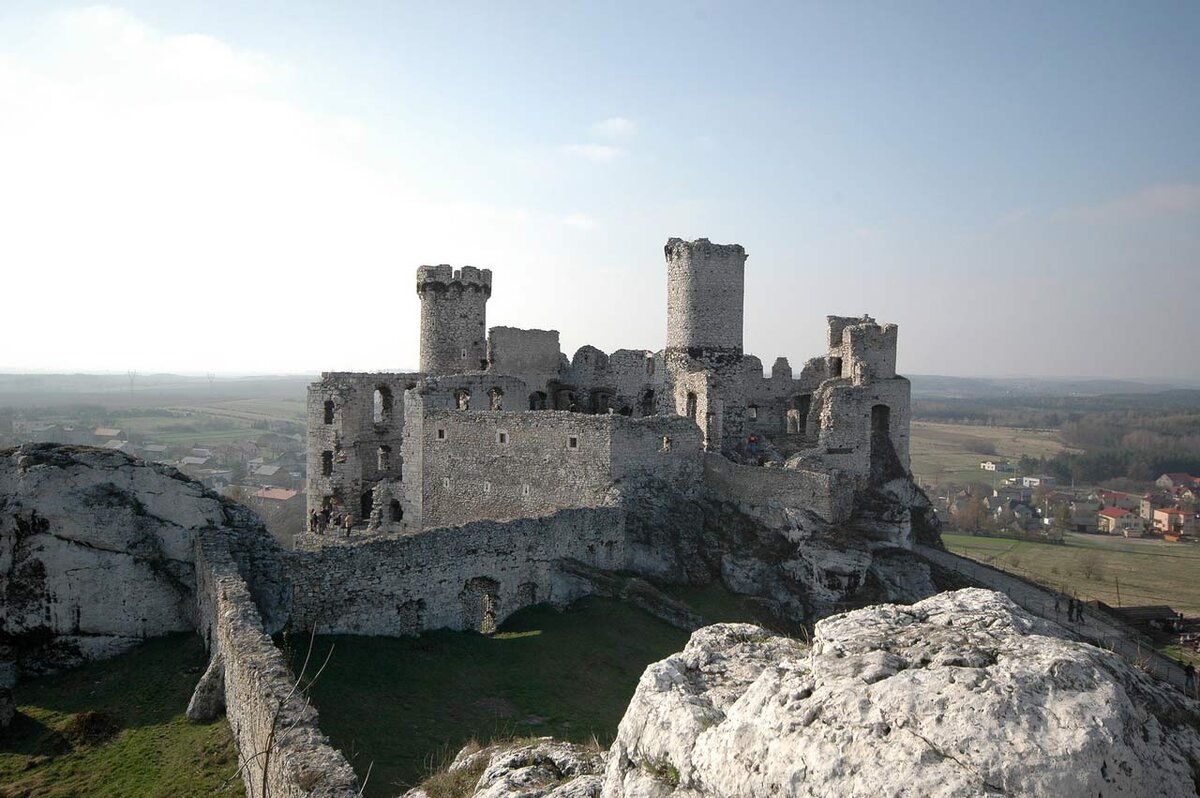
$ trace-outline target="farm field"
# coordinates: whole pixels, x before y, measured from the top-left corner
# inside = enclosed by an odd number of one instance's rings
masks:
[[[990,483],[1009,475],[983,471],[979,466],[980,462],[989,459],[1002,459],[1015,463],[1023,455],[1035,457],[1050,456],[1063,451],[1076,451],[1064,445],[1055,431],[1005,427],[965,425],[919,421],[913,421],[911,426],[910,451],[912,472],[922,484],[951,482],[955,483],[978,482]]]
[[[1064,545],[944,533],[942,537],[948,551],[988,564],[1085,599],[1098,599],[1113,606],[1166,604],[1188,615],[1200,615],[1200,581],[1194,577],[1200,569],[1200,545],[1169,542],[1153,539],[1131,540],[1095,535],[1066,533]]]
[[[89,664],[65,673],[20,683],[14,692],[20,714],[0,737],[0,796],[40,796],[48,798],[75,796],[176,796],[180,798],[244,795],[232,735],[225,719],[204,726],[188,722],[183,715],[192,691],[208,659],[199,636],[186,633],[153,640],[111,660]]]

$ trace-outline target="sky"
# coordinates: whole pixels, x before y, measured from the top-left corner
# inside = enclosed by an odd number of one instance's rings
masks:
[[[1200,4],[1193,2],[816,3],[536,2],[136,2],[107,6],[6,0],[0,4],[0,274],[7,334],[0,338],[0,369],[276,373],[413,368],[418,361],[417,265],[436,262],[493,269],[487,324],[559,330],[568,356],[580,347],[661,349],[665,341],[665,241],[675,235],[746,247],[745,346],[767,365],[782,354],[797,367],[824,350],[824,315],[869,315],[900,325],[898,367],[912,374],[1200,379]]]

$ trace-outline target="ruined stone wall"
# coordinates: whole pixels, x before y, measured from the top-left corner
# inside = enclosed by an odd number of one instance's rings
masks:
[[[363,497],[378,480],[400,480],[403,466],[402,445],[404,420],[403,393],[423,380],[419,373],[359,373],[327,372],[308,388],[306,457],[307,469],[307,511],[319,511],[326,502],[339,511],[348,511],[358,518],[363,518]]]
[[[492,272],[467,266],[454,270],[449,265],[420,266],[417,275],[417,293],[421,301],[420,340],[420,371],[430,374],[452,374],[486,369],[487,364],[486,327],[486,304],[492,289]]]
[[[412,528],[429,528],[484,519],[499,520],[547,515],[566,508],[605,506],[615,502],[614,481],[641,469],[656,468],[664,479],[688,473],[688,461],[698,457],[697,437],[682,419],[663,417],[636,419],[615,415],[591,415],[553,411],[502,412],[425,409],[416,400],[409,405],[410,446],[421,468],[404,482],[408,499],[404,516]],[[664,436],[678,441],[678,445],[662,446]]]
[[[667,264],[667,348],[687,352],[693,358],[728,355],[740,358],[743,344],[744,265],[747,256],[741,245],[716,245],[703,238],[690,242],[671,237],[665,248]]]
[[[874,381],[894,378],[897,348],[897,326],[893,324],[884,325],[870,324],[861,324],[848,327],[844,330],[844,349],[846,353],[845,374],[851,378],[855,384],[864,384]]]
[[[736,464],[716,454],[705,454],[703,461],[705,484],[723,497],[738,504],[743,511],[758,517],[779,512],[783,508],[808,509],[830,523],[839,523],[849,519],[853,509],[854,485],[847,477],[827,472],[797,469],[767,468]]]
[[[872,442],[872,412],[877,405],[888,408],[888,435],[900,465],[905,470],[910,469],[909,448],[909,434],[911,421],[910,384],[903,376],[857,386],[847,379],[829,381],[822,386],[817,395],[820,425],[817,455],[824,467],[842,469],[854,475],[865,476],[870,473]]]
[[[488,370],[493,373],[517,377],[527,385],[530,393],[539,392],[547,394],[544,401],[549,401],[549,383],[559,380],[561,357],[558,330],[521,329],[509,327],[494,327],[489,331],[488,346]],[[520,409],[518,403],[519,397],[512,397],[508,409]],[[536,409],[530,403],[532,397],[526,396],[524,400],[526,409]]]
[[[263,619],[229,549],[229,538],[217,533],[207,533],[196,538],[195,557],[197,568],[197,612],[199,627],[213,657],[218,659],[223,670],[224,702],[228,721],[234,737],[247,795],[280,798],[308,798],[312,796],[350,798],[359,794],[357,780],[345,757],[333,747],[319,729],[317,712],[296,687],[288,662],[264,629]]]
[[[666,391],[666,371],[661,353],[654,353],[647,350],[633,350],[623,349],[611,353],[608,359],[611,372],[611,384],[616,388],[612,405],[619,412],[639,417],[668,412],[671,407],[670,397]]]
[[[615,570],[625,565],[623,516],[619,508],[568,509],[548,516],[506,522],[480,521],[456,527],[433,529],[413,535],[378,537],[359,543],[323,546],[323,539],[305,534],[296,542],[299,550],[289,554],[289,576],[294,588],[291,628],[298,630],[318,629],[319,633],[385,635],[415,634],[427,629],[487,630],[519,608],[546,601],[562,606],[591,591],[587,584],[556,570],[558,560],[575,560],[596,568]]]

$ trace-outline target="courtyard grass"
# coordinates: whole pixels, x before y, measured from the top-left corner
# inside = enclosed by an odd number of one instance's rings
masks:
[[[198,636],[187,634],[151,640],[118,657],[53,676],[22,682],[14,691],[19,713],[8,730],[0,733],[0,796],[62,798],[69,796],[176,797],[243,796],[241,778],[233,778],[238,766],[231,732],[225,719],[206,725],[191,724],[183,717],[191,692],[208,659]]]
[[[585,598],[563,612],[541,605],[514,614],[494,636],[440,630],[409,638],[317,636],[312,659],[321,663],[332,645],[334,650],[326,668],[310,694],[320,713],[320,726],[362,777],[372,767],[367,796],[393,796],[414,785],[441,766],[468,741],[551,735],[576,742],[610,744],[645,666],[683,648],[689,635],[640,610],[611,599]],[[294,669],[299,670],[308,646],[307,637],[289,641]],[[735,608],[724,613],[732,621],[738,614]]]

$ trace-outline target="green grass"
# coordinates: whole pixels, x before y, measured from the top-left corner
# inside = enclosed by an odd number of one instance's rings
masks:
[[[1166,604],[1189,615],[1200,614],[1200,580],[1195,578],[1200,569],[1200,546],[1183,543],[1170,543],[1155,539],[1129,540],[1113,537],[1067,533],[1064,546],[1051,544],[943,533],[943,540],[949,551],[1022,575],[1039,583],[1090,599],[1095,598],[1114,606]],[[1088,577],[1082,557],[1095,561],[1095,573]]]
[[[6,732],[0,733],[0,796],[120,796],[124,798],[244,795],[240,777],[223,789],[222,784],[236,772],[236,755],[230,730],[225,720],[206,725],[189,724],[183,714],[192,690],[207,660],[202,644],[196,635],[176,635],[148,642],[114,659],[87,665],[66,673],[20,683],[14,691],[20,713]],[[97,734],[79,734],[88,717]]]
[[[1068,449],[1061,442],[1056,432],[1048,430],[1034,430],[1004,427],[963,425],[916,421],[911,424],[910,454],[913,473],[921,482],[952,483],[981,482],[989,485],[1013,474],[987,472],[980,469],[979,464],[986,460],[1004,459],[1015,465],[1021,455],[1036,457],[1049,456]],[[993,446],[997,454],[982,454],[975,449]]]
[[[642,611],[610,599],[582,599],[564,613],[540,605],[513,615],[494,636],[442,631],[401,639],[325,635],[316,639],[313,658],[320,663],[331,644],[335,647],[329,664],[311,693],[320,714],[320,727],[345,754],[361,777],[374,762],[367,796],[391,796],[420,781],[468,741],[544,734],[583,743],[595,737],[606,746],[613,737],[645,666],[681,649],[689,636]],[[295,670],[299,670],[308,641],[293,639]]]

